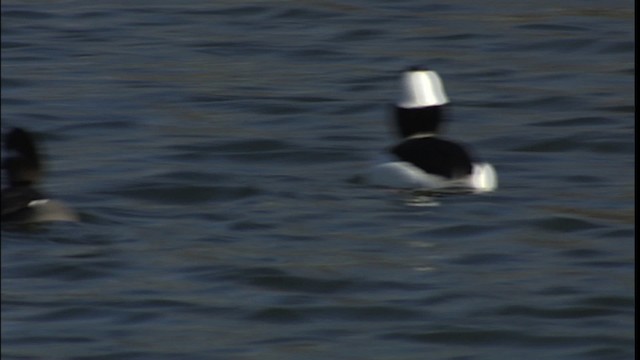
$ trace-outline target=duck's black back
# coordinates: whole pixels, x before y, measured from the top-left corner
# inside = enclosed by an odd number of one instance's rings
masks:
[[[428,173],[442,176],[448,178],[456,178],[472,174],[472,160],[471,156],[463,146],[454,142],[434,136],[427,137],[411,138],[405,140],[391,149],[392,153],[402,160],[413,164]]]

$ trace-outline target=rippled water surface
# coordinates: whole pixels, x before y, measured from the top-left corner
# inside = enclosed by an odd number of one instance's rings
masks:
[[[17,125],[34,131],[48,159],[46,190],[80,211],[82,223],[2,229],[2,359],[634,359],[634,339],[634,4],[629,1],[347,1],[22,1],[2,1],[2,133]],[[420,63],[439,71],[454,107],[446,135],[470,145],[480,157],[494,164],[501,178],[499,191],[487,195],[442,197],[434,202],[366,185],[359,176],[376,154],[394,141],[388,130],[388,105],[396,99],[398,70]]]

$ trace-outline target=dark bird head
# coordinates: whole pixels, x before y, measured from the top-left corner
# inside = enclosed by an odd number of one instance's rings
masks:
[[[2,168],[6,170],[10,184],[10,186],[27,186],[36,183],[40,180],[42,172],[42,167],[38,152],[32,135],[24,129],[18,128],[13,128],[5,137],[5,148],[10,152],[10,156],[2,163]]]
[[[401,137],[407,137],[421,133],[437,133],[445,117],[446,107],[449,102],[439,75],[434,71],[419,67],[413,67],[404,71],[401,75],[400,98],[393,107],[394,113],[393,113],[397,129]]]

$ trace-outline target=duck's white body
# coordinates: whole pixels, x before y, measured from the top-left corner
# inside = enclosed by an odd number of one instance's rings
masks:
[[[59,221],[68,222],[76,222],[80,220],[76,212],[61,201],[53,199],[40,199],[31,201],[25,206],[7,213],[3,213],[2,221],[8,223],[27,223],[50,222],[55,222]]]
[[[474,163],[471,175],[454,179],[449,179],[439,175],[431,174],[427,173],[411,163],[403,161],[387,161],[375,165],[370,168],[367,175],[367,180],[371,185],[402,189],[429,190],[442,190],[458,188],[467,189],[476,192],[489,192],[495,190],[498,184],[497,177],[494,167],[488,163]]]

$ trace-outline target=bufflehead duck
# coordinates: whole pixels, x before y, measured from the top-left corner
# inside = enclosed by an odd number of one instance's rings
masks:
[[[467,149],[462,145],[439,136],[439,128],[446,115],[448,99],[439,75],[434,71],[418,68],[411,68],[401,74],[402,96],[394,107],[395,126],[402,140],[391,148],[376,165],[371,168],[368,176],[369,182],[375,185],[388,187],[427,190],[465,189],[477,192],[494,191],[497,187],[497,178],[494,168],[488,163],[475,161]]]
[[[20,128],[14,128],[5,136],[5,148],[11,155],[3,161],[2,167],[6,172],[9,184],[7,188],[3,189],[1,194],[1,216],[2,222],[15,223],[28,223],[54,221],[79,221],[78,216],[73,210],[60,201],[49,198],[34,187],[40,181],[42,174],[41,160],[32,135],[28,132]]]

